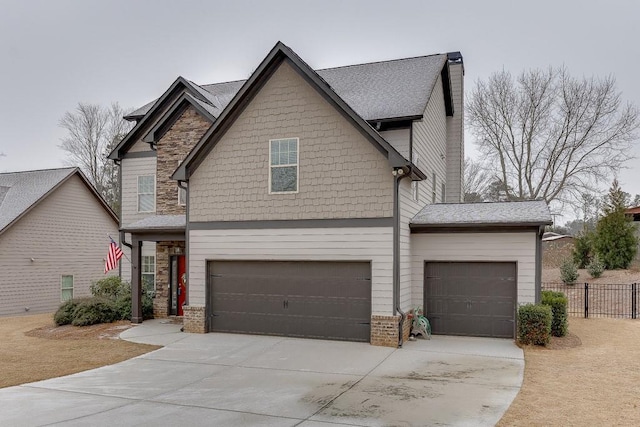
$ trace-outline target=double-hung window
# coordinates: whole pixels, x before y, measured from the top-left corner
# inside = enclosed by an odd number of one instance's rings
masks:
[[[74,279],[73,275],[62,275],[61,282],[61,301],[67,301],[73,299],[73,285]]]
[[[183,188],[178,182],[178,205],[181,206],[186,206],[187,193],[185,188]],[[181,164],[183,160],[179,160],[178,163],[178,168]],[[183,182],[182,185],[186,185]]]
[[[298,162],[299,158],[298,153],[299,138],[287,138],[285,139],[274,139],[269,141],[270,160],[269,163],[269,194],[288,193],[294,193],[298,192],[298,172],[299,166]]]
[[[142,272],[142,281],[145,291],[150,292],[155,290],[155,256],[141,256]]]
[[[138,212],[155,212],[155,175],[148,175],[146,176],[138,176],[137,188],[138,196]]]

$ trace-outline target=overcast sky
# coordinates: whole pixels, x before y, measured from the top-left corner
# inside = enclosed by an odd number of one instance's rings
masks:
[[[502,68],[515,73],[527,68],[565,65],[574,76],[614,75],[625,99],[640,106],[640,2],[636,0],[577,1],[400,1],[299,0],[285,1],[150,1],[0,0],[0,72],[2,88],[0,101],[0,168],[0,172],[64,166],[64,153],[58,146],[64,133],[57,123],[64,113],[74,109],[78,102],[106,104],[117,101],[125,108],[138,107],[162,94],[179,74],[201,84],[246,78],[279,39],[292,48],[313,68],[319,68],[460,50],[464,56],[467,94],[475,82]],[[624,191],[640,194],[640,159],[635,159],[620,176]],[[473,141],[466,139],[467,151],[473,154]],[[633,154],[640,157],[637,143]]]

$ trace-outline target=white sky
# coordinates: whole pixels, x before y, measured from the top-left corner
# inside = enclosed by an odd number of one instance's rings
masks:
[[[124,108],[138,107],[160,95],[180,75],[201,84],[246,78],[279,39],[292,48],[313,68],[319,68],[460,50],[464,56],[467,94],[475,82],[502,68],[516,74],[525,68],[565,65],[574,76],[614,75],[625,100],[640,105],[640,36],[639,30],[640,2],[633,0],[583,1],[419,1],[333,0],[311,1],[176,1],[0,0],[0,154],[0,172],[63,166],[64,153],[58,146],[64,131],[57,125],[61,116],[81,102],[107,104],[117,100]],[[640,194],[639,159],[635,159],[620,176],[624,191]],[[473,155],[473,144],[467,134],[466,150]],[[640,158],[640,148],[635,143],[634,154]]]

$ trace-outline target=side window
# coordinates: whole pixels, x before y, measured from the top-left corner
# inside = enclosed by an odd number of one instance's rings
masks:
[[[142,270],[142,279],[143,289],[148,292],[151,292],[155,290],[155,256],[141,256]]]
[[[269,150],[270,154],[269,163],[269,194],[288,193],[296,193],[298,190],[298,158],[299,160],[298,151],[299,138],[288,138],[286,139],[275,139],[269,141]]]
[[[178,183],[178,205],[181,206],[186,206],[186,200],[187,194],[186,190],[182,187],[181,188],[180,183]],[[183,160],[179,160],[178,163],[178,168],[181,164]],[[181,184],[185,186],[185,183]]]
[[[441,203],[445,203],[445,196],[446,188],[445,183],[441,183]]]
[[[73,287],[74,279],[73,275],[63,275],[61,279],[61,302],[67,301],[73,299]]]
[[[418,202],[419,200],[419,181],[412,181],[411,185],[412,191],[412,196],[414,200],[414,201]]]
[[[138,183],[137,187],[138,191],[138,212],[155,212],[155,175],[148,175],[146,176],[138,176]]]

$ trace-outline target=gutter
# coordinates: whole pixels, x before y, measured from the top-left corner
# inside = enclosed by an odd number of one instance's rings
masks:
[[[394,179],[394,188],[393,201],[394,207],[393,220],[393,317],[399,313],[401,317],[399,322],[398,341],[398,347],[402,347],[403,343],[403,327],[406,315],[402,310],[400,306],[400,206],[399,193],[400,181],[404,178],[410,176],[410,168],[405,166],[401,168],[394,168],[392,172]]]

